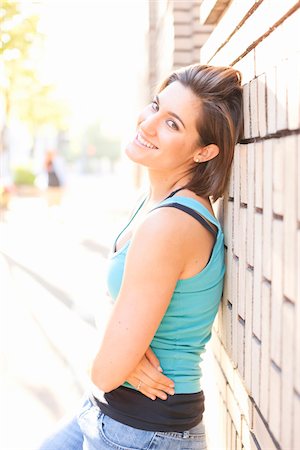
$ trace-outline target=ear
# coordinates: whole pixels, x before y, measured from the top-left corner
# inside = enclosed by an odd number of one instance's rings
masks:
[[[210,144],[204,147],[199,147],[196,151],[193,156],[194,161],[198,163],[206,162],[216,157],[219,153],[219,147],[215,144]]]

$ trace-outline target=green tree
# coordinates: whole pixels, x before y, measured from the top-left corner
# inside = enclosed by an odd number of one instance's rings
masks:
[[[2,0],[0,8],[0,52],[3,61],[5,81],[4,91],[6,110],[6,126],[8,126],[11,118],[12,111],[22,120],[28,125],[34,140],[39,128],[46,124],[52,124],[58,129],[64,129],[66,126],[65,119],[67,115],[67,110],[60,100],[55,98],[53,86],[44,84],[38,79],[35,61],[32,55],[34,49],[37,54],[41,51],[43,44],[43,35],[38,32],[38,17],[33,15],[26,15],[21,11],[19,2],[7,0]]]

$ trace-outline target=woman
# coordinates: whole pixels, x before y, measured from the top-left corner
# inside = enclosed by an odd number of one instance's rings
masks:
[[[202,420],[204,408],[204,395],[201,389],[201,371],[199,365],[206,343],[210,338],[212,325],[217,312],[222,292],[224,272],[224,242],[221,227],[214,215],[210,199],[217,200],[226,188],[235,145],[241,136],[242,124],[242,94],[240,73],[232,68],[193,65],[175,72],[166,79],[151,103],[144,109],[138,119],[136,137],[127,145],[126,152],[131,160],[148,168],[150,191],[138,207],[125,228],[116,239],[108,274],[108,287],[114,306],[91,371],[91,378],[95,387],[75,421],[45,445],[42,449],[145,449],[206,449],[204,426]]]

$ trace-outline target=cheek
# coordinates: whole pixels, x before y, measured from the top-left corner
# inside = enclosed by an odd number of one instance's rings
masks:
[[[148,118],[148,117],[150,113],[148,105],[147,107],[146,107],[142,110],[138,116],[137,121],[137,126],[138,126],[144,121]]]

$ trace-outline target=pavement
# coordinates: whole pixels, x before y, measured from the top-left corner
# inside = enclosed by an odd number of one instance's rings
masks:
[[[81,398],[88,385],[88,369],[96,348],[98,338],[94,320],[95,313],[104,314],[99,306],[106,292],[105,283],[106,257],[115,234],[124,220],[136,194],[130,185],[118,192],[115,178],[108,175],[99,177],[89,176],[70,176],[67,188],[63,191],[59,205],[45,193],[36,197],[13,197],[7,211],[1,211],[0,232],[0,326],[1,333],[0,358],[1,381],[0,386],[0,450],[33,450],[53,429],[61,419],[76,412]]]

